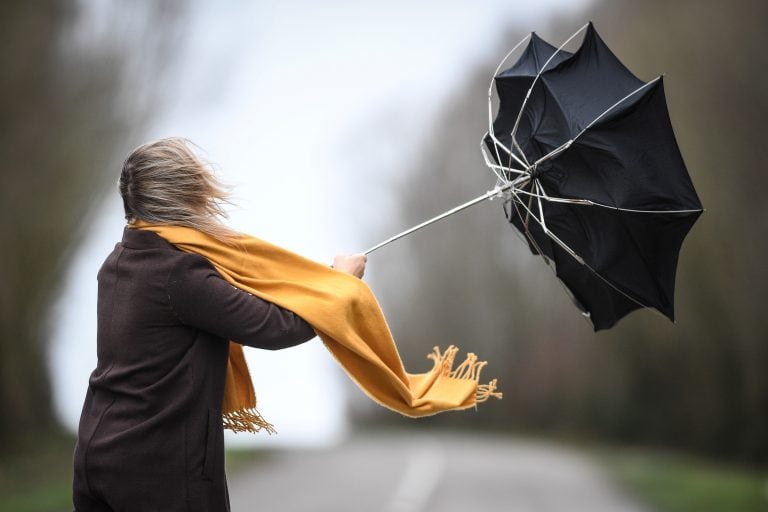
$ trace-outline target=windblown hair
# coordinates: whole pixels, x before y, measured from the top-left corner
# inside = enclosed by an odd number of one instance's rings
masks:
[[[224,242],[232,241],[237,234],[221,221],[228,216],[222,206],[229,203],[227,190],[217,179],[208,165],[201,160],[192,149],[192,142],[182,138],[166,138],[146,143],[133,150],[124,162],[119,182],[119,190],[122,197],[126,219],[130,222],[141,220],[151,224],[179,225],[195,229]]]

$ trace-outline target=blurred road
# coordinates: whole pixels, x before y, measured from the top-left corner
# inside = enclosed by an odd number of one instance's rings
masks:
[[[275,452],[264,461],[238,472],[230,478],[232,512],[260,511],[281,512],[454,512],[647,512],[647,508],[636,503],[616,489],[599,467],[586,456],[557,445],[474,435],[403,433],[399,435],[358,435],[331,449],[324,450]]]

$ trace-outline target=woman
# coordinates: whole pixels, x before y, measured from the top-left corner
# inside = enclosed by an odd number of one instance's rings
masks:
[[[222,406],[228,361],[228,340],[258,348],[276,350],[306,342],[316,335],[311,326],[297,315],[229,285],[204,257],[177,249],[153,232],[134,228],[142,223],[191,227],[224,243],[233,243],[237,234],[221,223],[227,196],[213,175],[190,148],[188,141],[172,138],[148,143],[131,152],[123,165],[119,186],[128,223],[121,240],[106,260],[98,273],[98,297],[97,366],[91,375],[80,423],[74,459],[73,501],[76,512],[103,511],[229,511],[224,465]],[[362,278],[366,261],[363,255],[338,255],[333,262],[336,269]]]

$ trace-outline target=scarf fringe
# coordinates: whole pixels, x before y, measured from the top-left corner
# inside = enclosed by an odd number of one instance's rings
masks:
[[[256,433],[264,429],[269,435],[278,433],[272,424],[265,420],[256,408],[246,408],[228,412],[222,414],[223,427],[234,432],[247,432]]]
[[[455,346],[451,344],[445,351],[441,353],[440,348],[435,346],[432,351],[427,357],[435,362],[434,371],[438,372],[439,375],[451,378],[463,380],[472,380],[478,383],[476,394],[476,403],[481,403],[486,401],[491,398],[502,399],[503,393],[496,391],[497,387],[497,379],[493,379],[487,384],[479,384],[480,375],[483,368],[487,365],[487,361],[478,361],[475,353],[468,353],[465,360],[453,370],[456,355],[459,349]]]
[[[433,372],[437,372],[440,376],[449,376],[453,365],[458,348],[451,344],[442,354],[438,346],[433,347],[433,352],[427,355],[427,358],[434,361],[434,365]]]
[[[487,384],[479,385],[476,394],[476,403],[482,403],[486,401],[491,398],[495,398],[499,399],[503,398],[503,392],[496,392],[497,386],[497,379],[493,379]]]

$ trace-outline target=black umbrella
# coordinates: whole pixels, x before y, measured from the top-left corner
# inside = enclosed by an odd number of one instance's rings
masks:
[[[605,45],[590,22],[580,48],[572,54],[559,50],[532,34],[520,60],[494,78],[499,98],[498,113],[484,140],[495,162],[487,161],[499,179],[499,186],[508,190],[505,211],[510,222],[525,236],[533,253],[542,255],[553,267],[581,310],[590,317],[596,330],[609,328],[631,311],[643,307],[653,307],[674,321],[674,284],[679,251],[683,240],[703,210],[676,143],[666,104],[661,76],[646,84],[634,76]]]
[[[489,133],[483,138],[493,160],[483,151],[488,167],[497,175],[496,187],[485,194],[399,234],[369,249],[366,254],[395,240],[486,199],[504,195],[506,217],[524,235],[532,252],[541,256],[552,267],[582,312],[590,318],[596,330],[609,328],[629,312],[642,307],[653,307],[674,321],[674,283],[680,245],[702,210],[679,150],[669,118],[661,77],[645,84],[628,71],[602,41],[590,22],[557,49],[534,34],[521,41],[504,59],[493,77],[500,101],[497,116],[492,120],[491,88],[489,92]],[[500,73],[504,60],[528,39],[528,45],[515,65]],[[586,28],[586,33],[579,49],[571,54],[561,48]]]

